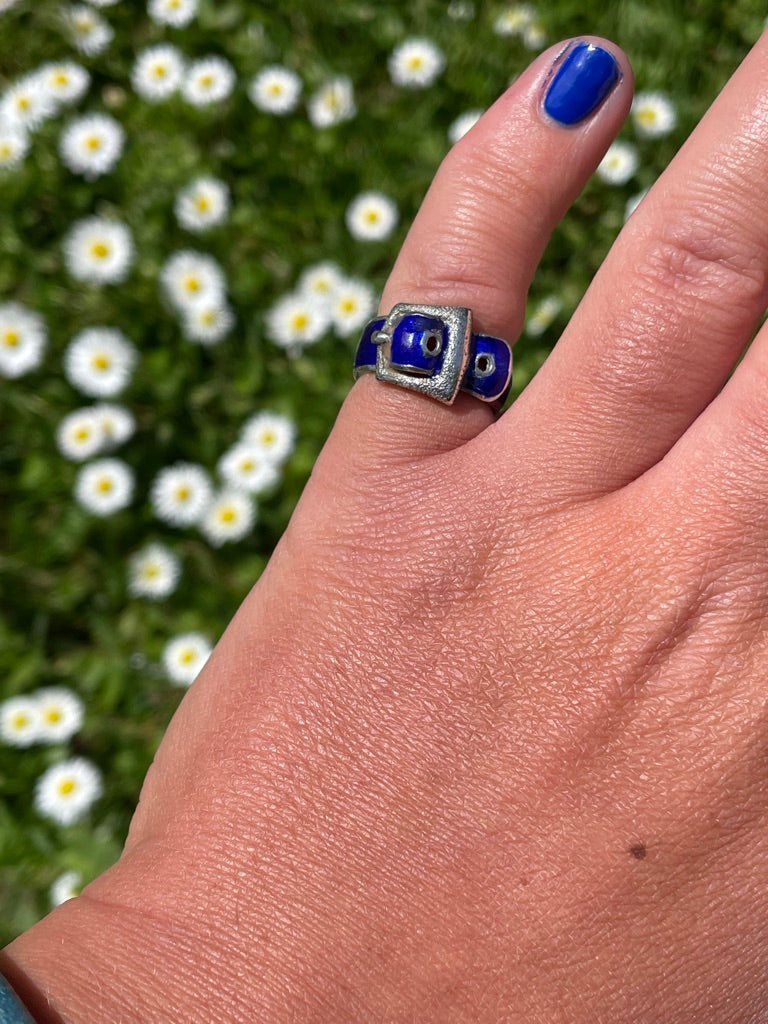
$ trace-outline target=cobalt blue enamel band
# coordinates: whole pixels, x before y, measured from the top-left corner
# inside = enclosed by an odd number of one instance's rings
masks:
[[[23,1005],[10,985],[4,977],[0,974],[0,1024],[35,1024],[32,1017]]]
[[[506,341],[492,336],[472,333],[472,311],[465,307],[401,303],[394,306],[388,316],[371,320],[364,329],[354,360],[354,378],[372,372],[379,380],[423,393],[446,404],[452,403],[460,390],[488,403],[503,403],[509,393],[512,379],[512,349]]]

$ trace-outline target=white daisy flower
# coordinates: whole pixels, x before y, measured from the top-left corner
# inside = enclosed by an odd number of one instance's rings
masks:
[[[23,161],[29,150],[29,140],[27,135],[23,130],[16,128],[11,128],[4,124],[0,123],[0,171],[17,166]]]
[[[38,740],[45,743],[57,743],[66,742],[81,729],[84,719],[84,706],[82,700],[72,691],[63,687],[52,687],[39,690],[33,695],[38,704],[40,721]]]
[[[430,40],[423,38],[414,38],[405,41],[398,45],[388,59],[388,67],[391,79],[397,85],[412,88],[423,88],[432,84],[443,70],[445,66],[445,57],[441,50]]]
[[[102,429],[98,419],[91,408],[83,408],[68,414],[59,424],[56,430],[56,441],[58,449],[65,458],[75,461],[83,461],[91,458],[101,451],[104,440]]]
[[[75,498],[83,508],[98,516],[106,516],[125,508],[131,503],[134,489],[134,473],[124,461],[114,458],[105,458],[87,464],[79,471],[75,485]]]
[[[175,589],[181,573],[181,563],[177,556],[167,547],[161,544],[154,543],[147,546],[130,557],[128,567],[128,590],[131,595],[159,599],[169,596]]]
[[[100,217],[90,217],[75,223],[64,241],[64,253],[69,272],[76,279],[97,284],[123,282],[127,277],[134,259],[134,245],[130,230],[123,223]]]
[[[297,291],[315,300],[330,304],[336,290],[343,280],[342,272],[336,264],[331,261],[324,261],[306,268],[300,275],[297,286]]]
[[[200,531],[213,546],[218,547],[225,543],[238,541],[251,531],[256,519],[256,510],[253,500],[243,490],[227,489],[215,495],[199,525]]]
[[[113,118],[104,114],[91,114],[77,119],[63,130],[60,141],[60,154],[63,162],[72,172],[80,174],[90,180],[109,172],[113,169],[122,152],[125,139],[125,133],[121,125]]]
[[[83,330],[72,339],[64,355],[64,371],[67,378],[76,389],[89,396],[109,397],[119,394],[130,382],[137,359],[137,350],[119,329],[106,327],[94,327]]]
[[[454,144],[471,130],[471,129],[478,121],[484,112],[480,110],[471,110],[460,115],[452,122],[448,132],[450,142]]]
[[[123,406],[109,403],[99,403],[92,406],[90,410],[95,417],[102,435],[102,447],[111,449],[115,448],[131,438],[135,431],[135,420],[131,412]]]
[[[550,295],[541,300],[536,306],[526,321],[525,330],[529,336],[538,337],[549,327],[562,309],[562,301],[556,295]]]
[[[285,461],[294,450],[296,435],[296,425],[289,417],[268,411],[263,411],[255,414],[246,421],[241,433],[241,442],[277,463]]]
[[[72,104],[80,100],[88,90],[90,83],[90,76],[87,70],[77,63],[64,61],[55,63],[48,63],[42,66],[37,73],[39,80],[52,101],[57,105]]]
[[[498,15],[494,23],[494,32],[499,35],[504,36],[520,35],[534,23],[536,16],[536,10],[529,4],[517,4],[507,8]]]
[[[289,293],[277,301],[268,312],[266,319],[267,332],[272,341],[281,347],[298,352],[302,347],[316,342],[326,333],[330,326],[330,318],[326,301],[316,299],[303,293]]]
[[[546,45],[547,39],[546,33],[542,25],[538,23],[534,23],[523,30],[522,37],[523,42],[527,49],[536,51],[542,49]]]
[[[47,341],[46,328],[42,317],[16,302],[0,304],[0,375],[9,378],[17,378],[40,366]]]
[[[8,698],[0,704],[0,739],[4,744],[16,747],[27,747],[37,742],[40,728],[39,705],[33,697],[24,695]]]
[[[186,27],[197,14],[198,6],[198,0],[149,0],[148,7],[148,13],[151,19],[158,23],[176,27]]]
[[[356,111],[352,82],[348,77],[343,76],[332,79],[323,84],[311,97],[308,104],[308,115],[311,123],[316,127],[325,127],[337,124],[350,119],[355,115]]]
[[[162,662],[167,675],[172,682],[180,686],[188,687],[192,684],[208,660],[212,652],[212,648],[206,637],[196,631],[176,636],[167,643],[162,654]]]
[[[658,138],[670,134],[675,128],[677,119],[675,107],[669,97],[661,92],[641,92],[636,94],[632,103],[631,115],[637,135],[646,138]]]
[[[235,316],[230,307],[221,299],[194,304],[183,311],[183,320],[182,329],[184,334],[189,340],[203,345],[210,346],[217,344],[228,335],[235,323]]]
[[[223,181],[210,177],[201,177],[194,180],[177,195],[175,206],[175,214],[180,225],[190,231],[198,232],[223,223],[229,212],[230,204],[229,189]]]
[[[181,87],[182,96],[190,104],[201,107],[226,99],[232,92],[236,79],[235,71],[230,63],[223,58],[212,56],[193,62],[187,69]]]
[[[191,463],[178,463],[160,471],[153,481],[150,492],[150,500],[153,511],[157,518],[173,526],[189,526],[199,522],[211,502],[213,490],[209,475],[202,467]]]
[[[302,89],[302,81],[296,73],[285,67],[278,65],[273,65],[264,68],[253,78],[248,88],[248,95],[254,105],[262,111],[277,115],[285,115],[296,109]]]
[[[77,897],[80,893],[82,888],[82,877],[80,873],[74,870],[63,872],[52,884],[50,888],[49,894],[51,906],[54,908],[73,898]]]
[[[212,256],[191,250],[180,250],[172,255],[163,266],[160,276],[160,282],[169,300],[177,309],[184,310],[193,305],[221,301],[225,293],[226,285],[224,274],[218,262]]]
[[[366,322],[371,319],[375,311],[377,295],[372,286],[365,281],[354,279],[347,279],[340,283],[333,297],[330,308],[330,313],[333,325],[336,331],[340,336],[345,337],[359,331]]]
[[[631,179],[638,167],[638,157],[635,148],[629,143],[621,141],[615,141],[609,148],[596,170],[597,175],[603,182],[613,185],[622,185]]]
[[[345,217],[347,227],[354,238],[361,240],[382,240],[387,238],[393,231],[398,221],[398,210],[392,199],[379,192],[364,192],[357,196],[348,206]]]
[[[65,18],[68,25],[72,42],[77,50],[87,56],[94,56],[99,54],[107,48],[114,37],[114,33],[110,25],[91,8],[85,5],[74,5],[65,12]]]
[[[72,758],[52,766],[39,778],[35,788],[34,804],[37,811],[42,815],[62,825],[70,825],[83,818],[96,800],[102,795],[103,787],[101,774],[95,765],[84,758]]]
[[[185,70],[185,61],[183,55],[175,46],[162,44],[145,49],[139,53],[133,67],[131,77],[132,86],[138,95],[149,102],[158,102],[167,99],[176,93],[183,81]]]
[[[218,471],[225,483],[235,490],[241,490],[251,494],[259,494],[275,485],[279,479],[279,472],[276,462],[258,446],[240,442],[225,452],[218,464]]]
[[[37,74],[31,74],[20,79],[10,86],[3,95],[0,101],[0,121],[5,127],[25,131],[32,131],[55,113],[55,104],[45,89],[41,87],[41,83]]]

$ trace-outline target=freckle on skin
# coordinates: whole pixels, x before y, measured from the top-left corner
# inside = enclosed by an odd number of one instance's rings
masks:
[[[645,858],[647,852],[645,844],[641,842],[637,842],[630,846],[629,851],[633,857],[639,860]]]

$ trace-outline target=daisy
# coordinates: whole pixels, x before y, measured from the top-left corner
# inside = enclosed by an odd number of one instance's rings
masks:
[[[131,595],[156,599],[167,597],[175,590],[181,571],[181,565],[177,556],[166,546],[157,543],[148,545],[130,558],[128,566],[128,590]]]
[[[28,131],[32,131],[55,113],[55,105],[45,89],[41,88],[41,84],[37,75],[33,74],[20,79],[8,88],[0,101],[0,120],[6,128]]]
[[[508,8],[498,15],[494,23],[494,30],[496,34],[503,36],[519,35],[532,25],[536,17],[536,10],[529,4],[518,4]]]
[[[84,705],[80,698],[72,691],[63,687],[54,687],[39,690],[33,695],[38,704],[40,722],[38,740],[45,743],[58,743],[67,741],[81,729],[84,718]]]
[[[18,747],[27,747],[37,742],[40,724],[39,715],[39,706],[36,700],[30,696],[15,696],[7,699],[0,704],[0,740],[7,745]]]
[[[359,331],[362,326],[372,317],[376,304],[376,293],[371,285],[364,281],[355,279],[347,279],[340,283],[333,297],[330,308],[330,314],[333,325],[337,333],[343,337]]]
[[[529,336],[538,337],[550,326],[559,313],[562,307],[562,302],[556,295],[550,295],[540,301],[526,321],[525,330]]]
[[[135,420],[131,412],[123,406],[109,403],[99,403],[92,406],[90,410],[96,419],[102,438],[103,448],[115,448],[131,438],[135,431]]]
[[[129,466],[118,458],[105,458],[89,463],[79,471],[75,484],[75,498],[83,508],[98,516],[106,516],[125,508],[131,503],[134,489],[134,475]]]
[[[0,304],[0,375],[9,378],[17,378],[40,366],[47,341],[46,329],[43,319],[37,314],[14,302]]]
[[[103,789],[101,774],[93,763],[83,758],[72,758],[52,766],[39,778],[35,788],[34,805],[40,814],[62,825],[69,825],[83,818],[94,802],[101,796]]]
[[[80,174],[90,180],[109,172],[113,169],[123,150],[125,133],[120,124],[110,116],[102,114],[90,114],[73,121],[62,133],[60,143],[60,154],[63,162],[72,172]]]
[[[330,325],[330,318],[326,303],[300,293],[289,293],[277,301],[267,313],[267,331],[272,341],[281,347],[298,352],[302,347],[318,341],[327,331]]]
[[[251,494],[259,494],[275,485],[279,479],[279,472],[275,461],[266,454],[259,446],[241,442],[228,450],[219,461],[218,472],[227,485],[236,490],[241,490]]]
[[[75,411],[65,416],[56,429],[56,441],[58,449],[65,458],[75,461],[83,461],[91,458],[101,451],[104,439],[102,430],[98,419],[91,408],[85,408]]]
[[[110,397],[120,393],[130,382],[137,359],[137,350],[118,328],[94,327],[83,330],[72,339],[64,355],[64,371],[67,378],[76,389],[89,396]]]
[[[291,418],[272,412],[264,411],[255,414],[247,420],[241,433],[241,441],[275,462],[281,462],[289,457],[295,447],[296,427]]]
[[[190,231],[199,232],[222,223],[226,218],[230,209],[229,189],[224,182],[212,177],[200,177],[191,182],[187,187],[178,194],[175,205],[175,214],[180,225]]]
[[[37,77],[50,98],[54,103],[59,105],[76,103],[84,96],[90,86],[90,75],[82,66],[72,62],[61,62],[57,63],[48,63],[42,66],[37,73]]]
[[[422,38],[413,38],[398,45],[389,57],[388,66],[391,78],[394,84],[411,88],[424,88],[433,83],[445,67],[445,58],[441,50],[430,40]]]
[[[114,32],[107,22],[86,5],[74,5],[64,15],[69,28],[72,41],[76,49],[87,56],[93,56],[99,54],[108,47],[114,36]]]
[[[236,77],[233,67],[229,62],[220,57],[212,56],[193,62],[187,69],[181,88],[182,97],[193,106],[202,107],[226,99],[231,93],[235,85]]]
[[[200,466],[190,463],[178,463],[160,471],[154,479],[150,492],[150,501],[155,515],[161,520],[174,526],[188,526],[198,523],[211,502],[213,490],[208,473]]]
[[[0,171],[17,166],[23,161],[29,150],[29,139],[25,132],[18,128],[12,128],[0,122]]]
[[[186,27],[197,14],[198,0],[149,0],[148,7],[148,13],[151,19],[158,23],[176,27]]]
[[[629,142],[617,141],[611,145],[596,170],[597,175],[603,182],[613,185],[623,185],[634,175],[638,165],[638,159],[636,150]]]
[[[255,505],[249,495],[238,489],[226,489],[214,497],[199,525],[200,530],[209,542],[216,547],[228,542],[232,542],[242,539],[253,527],[256,517]]]
[[[648,138],[656,138],[665,136],[671,133],[676,125],[676,111],[669,97],[661,92],[641,92],[636,95],[632,103],[631,116],[638,136]]]
[[[184,310],[182,329],[185,336],[191,341],[208,346],[212,346],[223,340],[231,330],[235,322],[235,316],[230,307],[221,299],[198,303]]]
[[[183,55],[176,47],[166,44],[162,44],[148,48],[139,53],[132,69],[131,80],[135,92],[144,99],[150,102],[157,102],[168,99],[180,88],[185,72],[185,63]]]
[[[97,284],[123,282],[127,277],[134,258],[134,245],[130,230],[120,222],[98,217],[90,217],[75,223],[64,241],[64,254],[69,271],[76,279]]]
[[[343,278],[339,267],[331,261],[324,261],[306,268],[299,277],[297,288],[298,292],[318,301],[329,303],[336,290],[341,283]]]
[[[51,906],[55,908],[70,899],[74,898],[80,894],[82,887],[82,877],[79,872],[72,870],[63,873],[51,885],[49,894]]]
[[[398,212],[395,203],[387,196],[378,192],[363,192],[350,203],[345,215],[346,224],[353,237],[360,240],[384,240],[393,232],[398,220]]]
[[[347,77],[341,76],[332,79],[323,84],[312,96],[308,104],[308,115],[311,123],[316,127],[327,127],[350,119],[356,114],[356,108],[351,80]]]
[[[295,109],[298,103],[302,88],[302,81],[296,73],[281,65],[273,65],[264,68],[253,78],[248,88],[248,95],[254,105],[262,111],[281,116],[289,113]]]
[[[546,33],[542,25],[538,23],[534,23],[524,29],[522,36],[523,42],[527,49],[532,50],[540,50],[545,46],[547,39]]]
[[[162,654],[162,662],[167,675],[173,683],[185,687],[191,685],[209,658],[212,652],[212,648],[207,638],[197,632],[190,632],[176,636],[167,643]]]
[[[478,121],[482,115],[483,111],[479,110],[473,110],[462,114],[454,120],[449,128],[448,133],[450,142],[454,144],[471,130],[471,129]]]
[[[160,276],[160,282],[170,302],[179,309],[185,310],[193,304],[221,301],[225,291],[225,278],[221,267],[213,257],[191,250],[180,250],[172,255],[163,266]]]

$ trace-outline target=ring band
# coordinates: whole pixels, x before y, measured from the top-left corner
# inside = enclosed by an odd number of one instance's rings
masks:
[[[512,378],[512,349],[504,339],[472,333],[472,311],[465,307],[399,303],[393,307],[388,316],[373,319],[366,325],[356,351],[353,373],[356,379],[365,373],[373,372],[379,380],[423,393],[443,403],[451,404],[461,390],[485,402],[503,403],[510,390]]]

